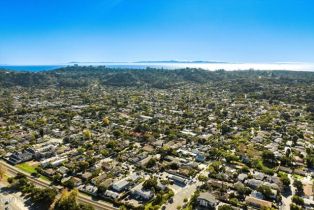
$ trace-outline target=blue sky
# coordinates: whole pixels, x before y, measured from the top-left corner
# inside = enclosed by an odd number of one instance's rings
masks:
[[[314,62],[314,2],[310,0],[26,0],[0,0],[0,64],[56,64],[74,61],[128,61],[151,60],[211,60],[233,62]]]

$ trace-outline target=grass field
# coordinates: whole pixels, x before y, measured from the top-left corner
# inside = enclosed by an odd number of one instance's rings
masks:
[[[31,165],[27,162],[24,163],[18,164],[17,163],[16,167],[27,173],[31,174],[37,172],[36,170],[36,166],[33,166]],[[39,178],[44,180],[48,181],[50,180],[46,177],[42,175],[41,174]]]
[[[37,172],[36,169],[36,167],[31,165],[26,162],[25,163],[17,164],[16,167],[24,171],[24,172],[31,173],[29,174],[36,172]]]

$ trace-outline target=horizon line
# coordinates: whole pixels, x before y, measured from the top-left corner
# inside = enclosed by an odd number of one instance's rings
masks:
[[[85,61],[87,62],[81,61],[73,61],[62,63],[52,63],[46,64],[48,63],[42,64],[14,64],[10,63],[2,64],[0,62],[0,66],[52,66],[80,64],[133,64],[155,64],[153,63],[160,64],[280,64],[314,64],[314,61],[285,61],[263,62],[258,62],[254,61],[244,62],[234,62],[222,61],[194,60],[190,60],[192,61],[186,60],[150,60],[152,61],[146,60],[148,61]]]

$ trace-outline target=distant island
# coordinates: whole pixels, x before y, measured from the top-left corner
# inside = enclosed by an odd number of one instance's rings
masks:
[[[171,60],[159,60],[155,61],[136,61],[132,62],[122,61],[108,61],[90,62],[85,62],[73,61],[69,62],[69,64],[73,64],[88,63],[92,64],[97,63],[105,63],[103,64],[109,63],[109,64],[113,63],[120,64],[118,63],[124,64],[131,63],[129,64],[136,63],[157,63],[174,63],[176,64],[181,63],[185,64],[184,63],[203,64],[210,63],[227,63],[229,62],[213,61],[189,61]]]
[[[138,61],[133,63],[177,63],[175,64],[182,63],[188,63],[199,64],[214,63],[227,63],[229,62],[213,61],[186,61],[170,60],[167,60],[163,61]]]

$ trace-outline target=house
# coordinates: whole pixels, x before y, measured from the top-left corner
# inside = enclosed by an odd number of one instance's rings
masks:
[[[62,166],[58,168],[57,171],[58,172],[62,174],[64,177],[66,175],[69,170],[67,167],[63,166]]]
[[[304,201],[304,206],[305,210],[312,210],[314,207],[314,200],[312,200],[305,198]]]
[[[82,184],[82,180],[80,178],[74,177],[64,177],[66,178],[62,178],[61,183],[64,184],[69,181],[71,180],[71,182],[72,180],[75,186],[76,187],[80,186]]]
[[[143,148],[144,151],[149,152],[153,152],[155,150],[153,146],[146,144]]]
[[[92,182],[95,186],[96,185],[100,183],[107,178],[107,174],[105,173],[100,174],[99,176],[95,177],[91,180],[91,184]]]
[[[281,185],[281,181],[279,177],[272,175],[274,176],[268,176],[266,177],[266,181],[270,182],[271,183],[275,183],[279,185],[280,183]]]
[[[241,157],[240,157],[242,162],[247,164],[248,163],[250,162],[250,158],[246,155],[241,155]]]
[[[192,132],[193,131],[186,129],[182,129],[184,130],[180,131],[182,134],[189,135],[193,137],[197,135],[196,133]]]
[[[303,191],[304,195],[306,198],[310,198],[314,195],[313,190],[313,183],[310,181],[304,181],[303,184]]]
[[[257,143],[262,143],[263,141],[263,137],[258,135],[258,136],[253,137],[251,140],[252,142]]]
[[[250,187],[254,189],[256,189],[263,184],[263,181],[254,179],[249,179],[245,181],[245,185],[246,184]]]
[[[218,202],[214,195],[210,193],[206,192],[202,192],[202,194],[201,192],[197,199],[197,203],[200,207],[208,209],[214,209],[218,204]]]
[[[298,175],[303,176],[307,177],[305,176],[307,176],[307,172],[301,169],[295,169],[293,172]]]
[[[151,190],[147,190],[143,189],[143,184],[140,184],[136,186],[132,189],[131,190],[132,195],[141,200],[151,200],[149,199],[153,198],[154,194]]]
[[[255,190],[251,192],[250,196],[256,198],[264,200],[263,199],[265,198],[263,194],[262,193]]]
[[[248,175],[243,173],[242,173],[238,175],[238,179],[239,181],[243,182],[247,179]]]
[[[105,187],[105,188],[109,188],[113,183],[113,179],[111,178],[107,178],[109,179],[106,179],[99,183],[101,184],[98,185]]]
[[[51,157],[55,155],[55,151],[57,147],[58,146],[56,146],[52,144],[48,144],[48,145],[33,146],[35,147],[31,148],[30,149],[34,155],[34,156],[36,159],[47,158]]]
[[[104,194],[104,196],[110,198],[115,199],[119,198],[119,193],[114,192],[110,190],[106,190]]]
[[[216,188],[222,188],[226,187],[231,188],[235,185],[233,184],[228,182],[216,180],[217,179],[209,179],[207,183]]]
[[[43,171],[43,172],[46,176],[50,177],[54,177],[52,176],[54,175],[56,171],[53,169],[50,168]]]
[[[182,154],[183,156],[187,156],[196,157],[197,154],[194,153],[187,150],[182,149],[178,149],[177,152],[178,153]]]
[[[152,157],[150,154],[149,156],[143,159],[136,164],[143,167],[146,165],[147,165],[147,164]]]
[[[152,117],[143,115],[140,115],[139,118],[143,121],[147,121],[153,119]]]
[[[67,158],[62,158],[58,159],[52,162],[50,162],[51,166],[54,167],[60,166],[62,163],[68,160]]]
[[[159,181],[158,180],[157,187],[162,190],[163,190],[163,191],[167,189],[167,186],[163,184]]]
[[[112,186],[113,189],[118,192],[121,192],[127,189],[131,184],[130,182],[125,179],[118,181],[113,183]]]
[[[276,190],[280,190],[280,187],[275,183],[264,182],[264,185],[270,187],[272,189]]]
[[[158,140],[152,143],[152,145],[153,145],[160,148],[161,147],[163,146],[164,142],[164,140]]]
[[[169,176],[169,179],[174,181],[176,183],[180,185],[186,185],[188,181],[187,179],[174,175],[170,175],[172,176]]]
[[[88,184],[86,185],[82,185],[78,187],[79,190],[88,194],[90,194],[96,196],[97,194],[97,190],[99,189],[95,186]]]
[[[44,168],[48,166],[50,163],[51,162],[58,160],[60,157],[56,156],[54,157],[53,157],[40,161],[40,165]]]
[[[33,155],[31,153],[27,151],[22,151],[24,152],[15,152],[10,156],[9,157],[8,161],[13,164],[17,164],[28,161],[32,159],[33,159]]]
[[[80,178],[76,177],[73,177],[71,178],[75,184],[76,188],[77,187],[82,184],[82,180]]]
[[[281,171],[282,171],[289,174],[292,174],[293,170],[292,172],[292,169],[285,167],[281,166],[278,168],[280,172]]]
[[[254,178],[258,180],[263,180],[264,179],[266,175],[264,173],[258,172],[256,171],[253,175]]]
[[[250,196],[248,196],[245,198],[245,202],[249,205],[259,208],[271,208],[272,206],[272,202],[271,202],[257,198]]]
[[[81,175],[81,176],[83,180],[87,180],[92,177],[92,173],[90,172],[86,172]]]

